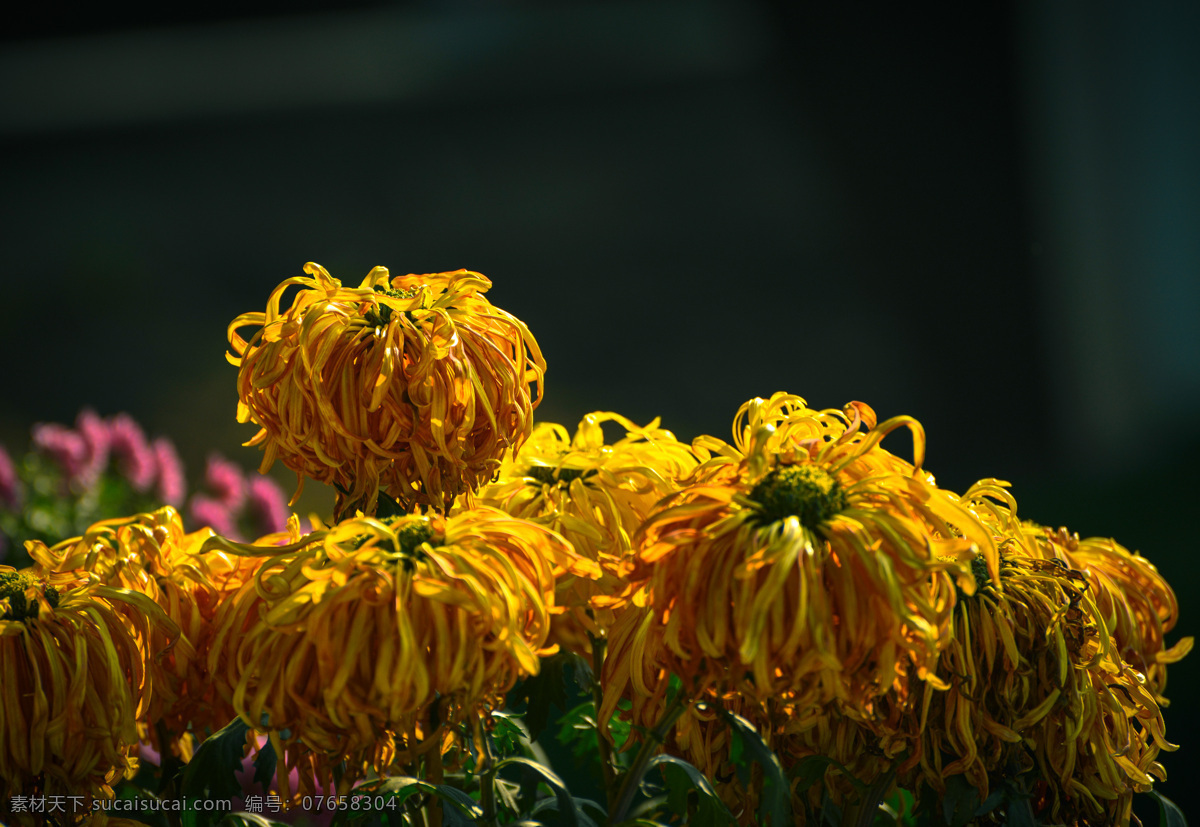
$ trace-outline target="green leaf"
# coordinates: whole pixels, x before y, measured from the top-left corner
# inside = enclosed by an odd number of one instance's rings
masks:
[[[511,757],[497,763],[494,770],[497,774],[501,769],[511,766],[517,766],[523,769],[527,774],[532,773],[540,776],[540,780],[547,784],[553,792],[557,800],[557,805],[567,827],[582,827],[582,822],[586,819],[579,810],[578,806],[562,780],[548,768],[530,759],[522,757]]]
[[[593,701],[589,700],[576,706],[561,717],[559,721],[558,743],[569,746],[576,758],[588,759],[596,756],[595,724],[595,706]]]
[[[551,719],[553,708],[563,712],[571,708],[571,702],[577,695],[579,669],[586,667],[586,661],[572,653],[560,652],[550,657],[542,659],[538,674],[526,678],[509,693],[506,703],[510,709],[525,705],[524,719],[532,740],[537,740]],[[586,692],[590,696],[590,677]]]
[[[823,797],[822,805],[820,815],[820,824],[824,827],[841,827],[844,821],[842,809],[831,800],[828,796],[827,790]]]
[[[596,809],[600,806],[588,799],[573,799],[576,811],[575,817],[579,827],[598,827],[598,823],[585,813],[583,805],[589,805]],[[539,800],[531,809],[528,815],[539,816],[547,812],[561,812],[561,805],[558,796],[554,798],[546,798]],[[603,808],[599,808],[602,820],[605,815]],[[566,816],[563,821],[569,821],[571,816]]]
[[[521,811],[520,801],[521,785],[497,777],[494,781],[494,791],[499,802],[511,813],[516,814]]]
[[[472,825],[484,814],[479,804],[462,790],[446,785],[434,785],[416,778],[399,776],[364,783],[355,788],[352,794],[391,797],[400,805],[418,792],[433,795],[452,806],[443,809],[443,825]],[[345,825],[360,824],[377,815],[379,811],[365,811],[339,810],[333,820],[332,825]]]
[[[408,513],[398,501],[385,494],[381,491],[378,496],[377,503],[376,518],[381,520],[390,517],[395,517],[406,516]]]
[[[968,782],[964,776],[960,775],[949,776],[946,782],[946,792],[942,800],[943,817],[948,827],[965,827],[974,816],[980,806],[979,791]]]
[[[692,827],[735,827],[737,820],[717,795],[710,781],[692,764],[670,755],[660,754],[651,758],[647,765],[647,772],[654,767],[659,767],[668,788],[668,807],[675,813],[688,819],[687,823]],[[692,788],[697,792],[697,808],[694,815],[688,813],[688,793]]]
[[[493,712],[491,716],[495,726],[490,734],[497,755],[506,756],[520,751],[522,742],[525,736],[523,730],[512,713],[502,712]]]
[[[898,787],[892,791],[881,805],[890,815],[896,825],[903,825],[903,827],[915,827],[917,820],[915,813],[916,799],[912,792],[906,789]]]
[[[820,755],[813,755],[805,758],[794,765],[789,772],[790,777],[798,780],[797,787],[799,791],[806,791],[823,778],[829,766],[839,764],[834,759]]]
[[[1008,789],[1001,787],[992,791],[986,800],[984,800],[974,812],[974,816],[977,817],[987,814],[1009,799]]]
[[[619,756],[627,755],[621,751],[627,743],[632,731],[632,720],[614,714],[609,722],[609,731],[613,738],[615,751],[619,761],[623,759]],[[620,711],[628,712],[632,707],[631,701],[623,699],[617,704]]]
[[[1032,807],[1028,796],[1015,797],[1011,795],[1007,798],[1006,807],[1006,827],[1037,827],[1038,823],[1033,813]]]
[[[688,799],[695,786],[684,769],[669,763],[664,763],[659,767],[666,784],[668,809],[677,815],[685,817],[688,813]]]
[[[226,814],[218,823],[218,827],[287,827],[286,823],[267,820],[261,815],[243,812]]]
[[[228,799],[241,794],[242,788],[235,775],[243,766],[248,727],[239,717],[201,743],[184,770],[180,791],[182,799]],[[203,827],[211,822],[212,815],[206,812],[200,812],[195,815],[197,827]]]
[[[668,706],[674,701],[676,697],[682,689],[682,682],[678,675],[671,673],[668,680],[668,685],[666,697],[666,701]]]
[[[1159,827],[1187,827],[1187,821],[1181,809],[1171,800],[1157,791],[1148,792],[1158,803],[1160,816]]]
[[[170,827],[164,810],[148,808],[144,810],[123,811],[119,813],[120,817],[132,820],[153,827]],[[123,800],[153,800],[159,798],[143,788],[138,787],[129,781],[122,781],[113,789],[117,798]]]
[[[716,706],[717,712],[738,737],[734,740],[740,744],[739,755],[745,755],[763,768],[763,793],[758,813],[760,822],[775,827],[782,827],[792,823],[790,803],[790,788],[778,758],[752,724],[742,717]],[[748,779],[748,766],[745,771],[746,775],[742,776],[743,769],[739,766],[739,776]]]
[[[261,783],[265,795],[270,793],[270,784],[275,780],[277,765],[277,758],[272,741],[268,739],[253,761],[256,770],[252,781]]]

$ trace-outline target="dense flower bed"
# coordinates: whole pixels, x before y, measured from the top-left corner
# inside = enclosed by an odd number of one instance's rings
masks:
[[[264,473],[278,460],[304,480],[328,482],[338,493],[327,517],[290,515],[276,486],[213,454],[201,489],[187,498],[183,471],[169,439],[149,440],[131,417],[81,413],[74,427],[40,424],[19,463],[0,450],[0,526],[11,565],[0,566],[0,811],[7,823],[224,823],[551,824],[1129,824],[1132,799],[1163,779],[1166,668],[1189,652],[1193,638],[1166,643],[1179,613],[1174,593],[1148,560],[1116,543],[1022,521],[1008,484],[987,478],[963,493],[942,489],[924,466],[925,430],[908,416],[882,420],[863,402],[822,410],[787,392],[749,400],[734,412],[732,437],[681,442],[657,420],[641,426],[612,411],[588,414],[574,431],[534,419],[547,366],[526,324],[488,302],[489,280],[471,271],[394,277],[379,267],[352,288],[313,263],[272,292],[265,311],[239,315],[228,331],[240,398],[237,419],[256,425]],[[897,428],[912,434],[912,460],[891,454],[882,443]],[[240,814],[205,808],[217,799],[238,805]]]

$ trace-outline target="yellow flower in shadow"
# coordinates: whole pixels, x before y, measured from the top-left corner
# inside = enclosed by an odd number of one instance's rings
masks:
[[[1070,823],[1127,823],[1133,793],[1151,789],[1154,779],[1166,778],[1157,753],[1176,748],[1166,740],[1160,707],[1165,706],[1166,665],[1186,656],[1194,641],[1187,636],[1168,649],[1163,638],[1174,626],[1179,612],[1174,592],[1149,561],[1109,539],[1082,540],[1063,529],[1056,531],[1017,519],[1017,504],[1005,482],[986,478],[968,489],[962,500],[994,534],[1000,556],[1000,582],[987,582],[975,595],[959,595],[950,639],[939,662],[938,675],[950,687],[943,692],[916,686],[910,698],[889,697],[888,712],[872,723],[878,737],[909,755],[902,769],[914,787],[921,777],[939,791],[947,778],[962,773],[984,798],[997,782],[1020,782],[1032,793],[1037,817]],[[973,565],[981,576],[986,563],[979,557]]]
[[[31,574],[0,565],[0,747],[0,774],[8,794],[113,796],[112,784],[136,768],[137,724],[156,689],[148,666],[159,653],[151,641],[173,642],[179,632],[156,604],[140,592],[103,585],[78,572]]]
[[[339,788],[347,788],[368,769],[387,774],[391,766],[411,767],[418,756],[432,749],[444,750],[455,736],[455,725],[484,709],[497,707],[519,676],[537,673],[554,613],[555,571],[598,576],[598,566],[575,555],[561,535],[485,506],[444,517],[434,513],[384,518],[356,517],[272,550],[212,539],[207,547],[258,557],[257,575],[221,605],[208,663],[222,693],[249,726],[268,730],[281,760],[289,767],[303,767],[328,781],[327,770],[344,762]]]
[[[144,594],[158,605],[178,629],[170,640],[160,630],[151,647],[163,653],[148,665],[156,688],[139,723],[140,738],[163,751],[162,736],[170,738],[169,748],[185,762],[190,756],[194,734],[199,738],[226,725],[235,713],[215,692],[205,657],[214,632],[213,624],[220,602],[254,576],[247,559],[219,552],[199,554],[204,543],[215,535],[210,528],[187,534],[177,511],[169,506],[150,513],[102,521],[90,527],[83,536],[48,547],[35,541],[30,547],[35,572],[48,576],[52,573],[83,573],[99,583]]]
[[[613,620],[612,597],[625,591],[633,536],[659,500],[679,490],[682,480],[694,472],[699,463],[688,445],[677,440],[671,432],[661,428],[658,418],[643,427],[614,412],[594,412],[584,417],[572,437],[562,425],[540,422],[519,452],[503,464],[497,481],[479,490],[478,501],[500,508],[515,516],[536,521],[565,536],[579,555],[600,565],[602,578],[566,576],[560,579],[557,600],[567,611],[554,619],[551,640],[575,652],[591,653],[591,637],[603,637]],[[618,424],[626,434],[609,445],[602,428],[606,423]]]
[[[253,421],[261,429],[248,444],[264,447],[263,471],[278,458],[298,474],[338,487],[337,514],[374,513],[379,488],[409,509],[418,503],[447,509],[457,495],[493,477],[506,450],[519,447],[532,430],[532,411],[540,401],[545,362],[527,326],[483,297],[492,284],[485,276],[468,270],[391,278],[386,268],[375,267],[357,288],[345,287],[317,263],[304,266],[310,277],[287,278],[271,294],[266,311],[242,314],[229,325],[230,361],[239,367],[239,422]],[[285,291],[299,287],[288,308],[280,309]],[[247,327],[259,328],[248,340],[238,332]]]
[[[814,703],[786,690],[763,700],[753,700],[735,689],[722,691],[712,687],[699,691],[665,739],[663,751],[689,761],[707,777],[740,824],[755,825],[763,781],[761,773],[752,773],[747,784],[738,776],[733,749],[737,736],[716,710],[721,709],[744,717],[780,760],[787,777],[803,760],[816,756],[833,760],[821,773],[821,782],[806,789],[792,789],[792,810],[797,824],[803,824],[805,807],[819,811],[824,794],[837,806],[858,796],[852,778],[869,785],[896,766],[895,756],[887,754],[873,730],[843,714],[841,702]],[[664,630],[650,607],[629,606],[621,611],[611,634],[605,678],[605,704],[600,719],[608,721],[609,710],[632,724],[627,750],[641,743],[644,735],[657,725],[667,706],[670,676],[645,654],[662,649]],[[621,694],[613,693],[614,664],[640,664]],[[617,706],[622,698],[631,701],[628,710]]]
[[[909,756],[900,773],[914,787],[922,779],[940,791],[949,777],[962,773],[984,799],[999,780],[1022,780],[1034,797],[1035,816],[1057,823],[1128,823],[1133,792],[1150,790],[1154,777],[1166,777],[1156,758],[1160,750],[1176,748],[1166,741],[1160,708],[1142,676],[1121,659],[1084,573],[1070,568],[1061,560],[1027,556],[1018,541],[1002,545],[999,586],[988,582],[973,596],[963,596],[955,609],[952,635],[939,663],[939,674],[950,688],[915,687],[910,703],[897,702],[891,722],[875,724],[899,743],[908,740]]]
[[[1167,666],[1180,660],[1193,649],[1194,637],[1181,637],[1171,648],[1166,646],[1165,637],[1176,625],[1179,614],[1178,602],[1173,589],[1146,558],[1130,551],[1112,539],[1100,538],[1081,539],[1064,528],[1053,531],[1027,522],[1022,529],[1046,558],[1062,560],[1069,568],[1081,571],[1093,593],[1092,598],[1122,660],[1145,677],[1147,688],[1162,706],[1166,705]]]

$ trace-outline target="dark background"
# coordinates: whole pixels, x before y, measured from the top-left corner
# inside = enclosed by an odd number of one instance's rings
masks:
[[[910,413],[927,428],[929,469],[956,491],[985,476],[1011,480],[1024,517],[1116,539],[1151,558],[1180,593],[1183,634],[1197,633],[1193,523],[1200,497],[1200,55],[1200,6],[1177,3],[1136,10],[1111,4],[1021,4],[936,14],[904,8],[733,2],[496,3],[250,2],[124,10],[105,5],[69,16],[50,4],[8,23],[0,36],[0,345],[7,382],[0,398],[0,441],[18,450],[34,421],[71,421],[84,403],[106,415],[127,409],[153,433],[173,436],[193,470],[213,448],[254,466],[250,427],[234,423],[235,370],[223,361],[226,324],[240,312],[263,309],[269,289],[313,259],[354,285],[377,263],[400,273],[475,268],[495,281],[489,298],[529,323],[550,363],[542,418],[573,424],[587,410],[617,410],[641,422],[657,415],[682,438],[728,434],[732,414],[745,399],[787,389],[824,408],[860,398],[884,417]],[[1173,667],[1168,733],[1183,749],[1163,758],[1172,778],[1160,788],[1188,810],[1200,752],[1200,716],[1194,711],[1200,656]],[[909,452],[900,434],[887,447]]]

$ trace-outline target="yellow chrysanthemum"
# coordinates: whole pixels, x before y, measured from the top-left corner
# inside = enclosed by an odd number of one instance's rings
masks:
[[[652,620],[618,625],[610,648],[627,650],[629,656],[608,658],[605,706],[610,712],[634,675],[662,670],[680,675],[692,691],[713,687],[738,691],[755,702],[789,691],[800,706],[839,701],[852,716],[870,718],[873,701],[910,671],[932,680],[942,637],[948,626],[957,582],[969,590],[975,586],[969,567],[956,562],[979,551],[995,559],[991,537],[975,517],[920,469],[924,435],[916,422],[902,416],[875,427],[874,413],[860,402],[841,411],[810,411],[798,397],[781,394],[744,404],[735,421],[735,447],[707,437],[696,440],[696,449],[711,454],[691,485],[667,501],[643,526],[631,576],[633,604],[653,607]],[[880,448],[879,441],[901,425],[913,429],[917,458],[915,467]],[[647,624],[663,625],[662,646],[648,646]],[[618,639],[632,633],[632,644]]]
[[[572,438],[561,424],[539,423],[520,451],[502,465],[498,481],[479,490],[479,501],[499,508],[515,516],[537,521],[562,534],[580,555],[599,564],[604,575],[598,580],[570,577],[561,579],[557,601],[569,611],[555,620],[551,639],[577,652],[590,652],[589,635],[601,637],[612,621],[612,610],[591,601],[624,592],[627,559],[632,549],[632,537],[660,499],[680,489],[680,481],[695,471],[698,462],[690,447],[660,427],[658,418],[642,428],[614,412],[594,412],[584,417]],[[607,445],[602,426],[611,421],[626,429],[625,436]]]
[[[210,528],[186,534],[179,514],[169,506],[150,513],[103,521],[90,527],[83,537],[69,540],[50,548],[36,542],[29,545],[36,572],[84,572],[105,585],[137,591],[153,599],[182,632],[177,642],[169,648],[164,640],[153,640],[154,647],[166,653],[150,665],[156,688],[141,726],[142,738],[161,750],[160,736],[164,731],[170,734],[174,751],[186,760],[191,742],[189,730],[199,735],[221,728],[233,717],[233,710],[214,693],[212,679],[207,670],[206,652],[213,633],[212,624],[223,595],[237,590],[252,574],[244,558],[218,553],[199,555],[202,545],[214,535]]]
[[[1174,591],[1147,559],[1130,551],[1112,539],[1098,538],[1081,539],[1064,528],[1054,531],[1026,523],[1023,528],[1045,556],[1063,560],[1070,568],[1081,571],[1093,592],[1093,600],[1113,639],[1113,643],[1122,660],[1145,676],[1147,686],[1162,706],[1166,706],[1167,665],[1179,661],[1191,651],[1195,640],[1190,636],[1182,638],[1169,649],[1165,643],[1165,635],[1173,629],[1178,619],[1178,604]]]
[[[949,776],[962,773],[984,799],[999,778],[1019,779],[1031,770],[1038,816],[1059,823],[1127,824],[1133,792],[1150,789],[1154,777],[1166,777],[1155,759],[1161,749],[1175,749],[1165,739],[1160,708],[1140,677],[1110,644],[1110,634],[1092,598],[1085,575],[1058,561],[1026,556],[1014,542],[1003,547],[999,586],[989,582],[955,606],[953,632],[939,664],[939,674],[950,686],[945,691],[919,686],[908,704],[896,701],[894,721],[876,727],[890,732],[898,744],[908,738],[910,757],[901,771],[915,770],[916,776],[904,779],[915,788],[921,778],[940,791]]]
[[[410,765],[421,750],[444,747],[450,724],[498,702],[519,676],[537,673],[554,606],[555,570],[598,576],[596,565],[575,556],[563,538],[543,527],[485,506],[448,517],[418,514],[382,519],[357,517],[305,537],[262,561],[256,578],[223,604],[208,663],[222,690],[244,721],[254,727],[267,727],[284,765],[318,771],[346,760],[341,786],[346,787],[368,767],[386,773],[389,764]],[[265,550],[215,539],[209,547],[262,556]]]
[[[1017,504],[1006,482],[987,478],[975,484],[964,494],[964,501],[1014,554],[1062,562],[1068,569],[1082,573],[1093,601],[1121,659],[1144,675],[1149,689],[1163,706],[1167,664],[1179,661],[1193,648],[1193,637],[1184,637],[1169,649],[1164,637],[1175,627],[1179,612],[1178,601],[1172,588],[1145,557],[1130,551],[1112,539],[1090,538],[1083,540],[1063,527],[1055,531],[1031,522],[1021,522],[1017,515]]]
[[[668,748],[703,770],[714,782],[715,789],[743,826],[756,826],[764,779],[760,773],[751,773],[748,784],[739,779],[733,759],[733,743],[737,737],[726,722],[712,711],[716,704],[746,719],[779,760],[785,777],[795,779],[794,770],[806,759],[817,757],[833,762],[824,765],[819,781],[804,789],[793,779],[790,804],[795,825],[806,824],[806,811],[819,812],[828,803],[841,807],[860,798],[855,782],[870,785],[889,773],[896,761],[882,752],[869,729],[842,714],[836,702],[816,707],[797,705],[792,696],[786,693],[765,703],[750,703],[733,693],[709,702],[682,719]]]
[[[532,429],[532,411],[540,401],[545,362],[532,335],[521,321],[490,304],[483,295],[492,285],[487,278],[470,270],[390,278],[387,269],[376,266],[357,288],[345,287],[318,264],[306,264],[309,276],[287,279],[272,292],[265,313],[245,313],[229,325],[230,361],[240,367],[238,421],[252,421],[262,428],[248,444],[264,446],[263,471],[278,457],[301,478],[305,476],[339,487],[338,514],[351,514],[356,506],[373,515],[379,488],[409,508],[418,503],[448,509],[455,496],[493,477],[507,449],[519,447]],[[293,285],[300,288],[289,308],[281,311],[282,294]],[[260,327],[248,341],[237,332],[244,327]]]
[[[137,721],[155,689],[147,665],[157,654],[150,641],[173,639],[179,632],[154,602],[138,592],[93,583],[74,572],[43,577],[0,566],[0,743],[0,792],[9,795],[112,795],[112,784],[136,767]]]
[[[799,762],[814,755],[832,759],[821,783],[809,789],[792,789],[792,808],[797,824],[803,824],[805,806],[819,810],[823,793],[839,806],[856,791],[848,775],[869,785],[894,765],[896,760],[884,752],[872,731],[843,714],[837,701],[815,705],[784,691],[763,701],[753,701],[736,691],[720,691],[710,688],[699,692],[667,735],[662,749],[691,763],[713,782],[714,788],[742,825],[754,825],[762,787],[762,775],[753,773],[749,785],[738,779],[731,749],[737,737],[716,710],[721,709],[745,717],[780,760],[787,777]],[[633,702],[628,710],[620,711],[615,706],[619,699],[610,693],[613,714],[625,717],[633,727],[628,750],[659,723],[667,707],[668,675],[644,654],[662,648],[664,631],[651,608],[631,606],[621,610],[611,635],[608,653],[611,663],[628,662],[643,666],[631,675],[625,696]]]

